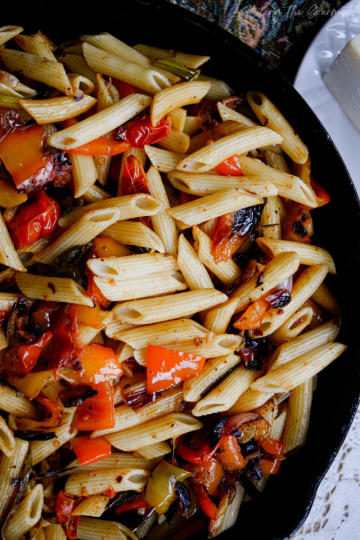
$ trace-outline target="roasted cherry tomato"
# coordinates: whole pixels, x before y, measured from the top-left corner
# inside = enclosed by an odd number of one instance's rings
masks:
[[[114,78],[112,78],[112,83],[118,91],[119,93],[120,99],[122,99],[127,96],[133,94],[137,93],[136,92],[133,87],[129,84],[118,79]]]
[[[126,126],[121,126],[117,132],[116,139],[120,139],[128,143],[134,147],[140,147],[157,143],[167,135],[170,133],[170,121],[168,117],[162,119],[156,126],[152,126],[149,114],[145,113],[138,118],[129,122]]]
[[[23,376],[30,372],[34,368],[39,357],[41,353],[49,343],[52,337],[52,332],[48,331],[41,336],[37,341],[23,345],[18,349],[17,358],[14,364],[14,370],[18,376]]]
[[[63,491],[60,491],[57,498],[56,507],[56,515],[59,523],[62,527],[66,536],[70,540],[76,540],[77,536],[77,528],[79,520],[79,516],[72,516],[71,514],[75,507],[75,503],[74,499],[70,495],[66,495]]]

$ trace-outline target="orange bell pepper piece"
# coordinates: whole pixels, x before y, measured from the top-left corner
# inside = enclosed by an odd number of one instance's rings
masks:
[[[70,154],[84,155],[97,156],[114,156],[120,154],[124,152],[130,148],[130,144],[126,142],[120,142],[104,137],[100,137],[96,139],[85,144],[72,149],[66,150]],[[64,121],[64,127],[65,129],[72,126],[77,124],[79,122],[75,118]]]
[[[238,158],[237,155],[235,155],[225,160],[214,168],[217,173],[221,175],[228,176],[243,176],[240,163]]]
[[[148,345],[147,354],[147,387],[148,393],[158,392],[164,390],[189,378],[199,375],[205,363],[205,358],[191,354],[175,351],[161,347],[152,345]]]
[[[77,320],[77,324],[81,324],[92,327],[96,329],[100,329],[104,326],[100,318],[100,305],[96,304],[92,307],[76,304],[68,304],[65,309],[65,312],[69,315],[73,317]]]
[[[226,435],[221,437],[220,445],[221,453],[216,454],[216,457],[220,463],[223,468],[228,472],[233,472],[242,469],[246,466],[246,461],[243,457],[236,439],[234,435]]]
[[[233,327],[242,330],[248,330],[257,329],[261,327],[262,321],[266,312],[268,308],[268,303],[261,298],[251,303],[245,311],[235,323]]]
[[[64,373],[63,378],[72,384],[91,385],[96,389],[97,385],[111,380],[122,375],[123,371],[121,366],[113,350],[98,344],[94,344],[85,346],[80,359],[83,369],[79,371],[73,371]]]
[[[71,443],[74,451],[82,466],[96,462],[110,456],[111,452],[111,445],[105,437],[90,438],[90,436],[79,436],[72,439]]]
[[[263,459],[258,465],[259,469],[265,474],[277,474],[279,470],[281,464],[281,460],[277,459],[274,461]]]
[[[275,455],[282,455],[283,453],[284,448],[284,444],[282,441],[273,439],[269,437],[264,438],[260,439],[257,442],[267,453]]]
[[[129,255],[129,250],[124,246],[120,243],[109,237],[100,238],[98,237],[94,239],[94,254],[97,258],[120,257]]]
[[[99,393],[95,396],[87,399],[77,408],[77,413],[76,428],[80,431],[89,431],[109,429],[113,428],[115,425],[114,390],[108,383],[103,382],[96,385],[96,391]]]

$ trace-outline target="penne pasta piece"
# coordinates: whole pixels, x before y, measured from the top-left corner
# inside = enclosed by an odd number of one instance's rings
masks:
[[[0,416],[0,449],[6,457],[10,457],[13,453],[15,449],[15,441],[12,430],[8,427],[4,419]]]
[[[275,132],[267,128],[259,127],[250,127],[226,136],[216,141],[211,145],[201,149],[182,160],[177,166],[177,170],[185,172],[191,172],[204,173],[214,168],[225,160],[236,154],[242,154],[251,150],[262,146],[281,142],[283,138]]]
[[[137,491],[141,491],[145,486],[151,473],[144,469],[126,469],[118,468],[114,469],[107,469],[88,472],[83,472],[69,476],[65,486],[65,492],[74,496],[82,496],[85,489],[88,495],[100,495],[105,492],[110,486],[115,493],[128,490]]]
[[[99,187],[95,185],[92,185],[83,195],[85,202],[90,203],[96,203],[111,198],[111,195],[103,190]]]
[[[255,159],[244,156],[239,156],[239,160],[243,174],[250,176],[259,176],[273,183],[278,188],[278,195],[308,206],[315,209],[318,205],[315,195],[311,189],[301,179],[297,177],[272,168]]]
[[[75,117],[86,112],[92,108],[96,102],[96,99],[87,95],[83,95],[82,99],[78,101],[71,97],[66,96],[43,100],[25,99],[20,99],[19,102],[22,107],[33,117],[38,124],[45,124],[64,120]]]
[[[276,418],[273,419],[269,436],[273,439],[276,440],[281,440],[282,438],[283,432],[288,411],[288,402],[284,402],[286,403],[283,403],[281,411]]]
[[[17,396],[17,392],[11,388],[7,386],[0,386],[0,408],[4,411],[14,415],[20,418],[25,418],[29,419],[36,420],[38,416],[37,411],[35,407],[31,401],[27,397],[21,396]]]
[[[209,90],[206,95],[206,99],[214,100],[219,101],[217,100],[222,100],[233,95],[234,95],[234,90],[224,81],[216,79],[201,74],[198,78],[199,81],[205,81],[210,82],[211,85]]]
[[[265,150],[265,154],[266,160],[269,166],[277,170],[281,171],[285,173],[290,174],[290,171],[288,166],[283,156],[283,155],[271,150]]]
[[[151,459],[158,458],[170,453],[172,448],[170,446],[167,442],[164,441],[157,443],[144,447],[136,449],[136,454],[138,454],[144,458]]]
[[[310,420],[313,392],[313,378],[309,378],[292,391],[289,398],[288,407],[284,428],[282,436],[282,441],[284,445],[284,454],[288,455],[290,452],[292,453],[300,449],[305,444]]]
[[[202,395],[218,380],[240,363],[241,357],[232,353],[220,357],[208,360],[200,374],[196,377],[193,377],[186,380],[183,385],[183,399],[186,401],[195,402],[200,400]]]
[[[283,253],[278,255],[267,264],[261,276],[261,287],[258,286],[258,275],[255,275],[252,279],[241,285],[231,294],[230,298],[239,300],[235,313],[237,313],[244,310],[249,303],[259,299],[265,294],[276,287],[278,285],[284,280],[293,275],[297,270],[299,266],[299,258],[297,254],[293,252]]]
[[[251,384],[251,389],[263,392],[283,392],[288,390],[292,390],[300,385],[304,382],[318,373],[344,352],[348,347],[339,343],[328,343],[318,347],[271,371]]]
[[[42,57],[52,61],[56,62],[57,60],[51,49],[47,40],[43,35],[39,34],[33,35],[19,35],[14,38],[14,40],[24,52]]]
[[[309,154],[307,147],[302,141],[299,136],[274,104],[261,92],[248,91],[246,97],[249,104],[259,120],[262,124],[275,131],[282,137],[283,141],[280,145],[284,152],[288,154],[291,159],[297,163],[303,164],[307,161]]]
[[[216,229],[218,222],[218,218],[215,218],[210,220],[203,223],[204,224],[199,225],[199,227],[206,235],[212,239],[213,239]]]
[[[185,124],[183,129],[184,133],[185,133],[191,137],[197,132],[200,128],[195,116],[191,116],[187,115],[185,120]]]
[[[22,27],[13,25],[8,25],[0,28],[0,46],[4,45],[6,42],[13,38],[24,30]]]
[[[95,277],[94,282],[104,296],[111,301],[120,301],[131,300],[134,298],[142,298],[156,296],[173,292],[186,290],[188,288],[183,277],[180,272],[164,272],[147,276],[143,276],[132,279],[116,280],[114,279]]]
[[[0,329],[0,351],[8,346],[8,342],[6,336],[3,326]]]
[[[339,317],[341,313],[340,305],[328,287],[322,282],[314,292],[311,297],[315,302],[323,308],[334,316]]]
[[[46,248],[39,254],[35,255],[34,259],[38,262],[45,264],[50,264],[59,256],[67,250],[74,246],[87,244],[107,228],[117,222],[120,217],[120,210],[115,207],[103,208],[105,209],[90,210],[87,212],[58,238],[55,242]],[[89,156],[79,156],[82,157],[91,157]]]
[[[0,292],[0,310],[6,311],[12,308],[14,304],[16,304],[19,300],[19,299],[24,297],[24,295],[22,294],[16,293],[12,293]]]
[[[303,332],[306,327],[310,324],[313,317],[314,313],[313,309],[309,306],[303,307],[286,320],[284,324],[277,329],[272,335],[274,339],[279,345],[295,338]]]
[[[163,243],[157,234],[144,224],[139,222],[127,221],[121,221],[108,228],[103,232],[103,236],[110,237],[119,242],[126,245],[147,248],[161,253],[165,253],[165,248]]]
[[[147,173],[147,177],[148,187],[151,194],[153,196],[163,204],[162,208],[156,215],[152,216],[151,221],[155,232],[162,241],[166,252],[175,255],[178,249],[178,235],[175,221],[167,214],[166,210],[170,208],[169,200],[160,175],[155,167],[151,166]]]
[[[130,346],[124,343],[121,343],[116,350],[116,353],[118,360],[120,363],[130,358],[134,358],[134,349]],[[119,403],[123,401],[122,399]],[[117,387],[118,388],[119,384]]]
[[[176,153],[186,153],[189,147],[190,143],[190,137],[183,132],[176,130],[172,127],[171,128],[169,134],[156,143],[162,148]]]
[[[197,69],[210,59],[210,56],[205,56],[189,54],[175,51],[162,49],[155,47],[147,45],[142,44],[138,44],[133,47],[136,51],[149,58],[152,59],[156,58],[173,60],[177,63],[184,66],[188,67],[190,69]]]
[[[7,68],[12,72],[21,71],[25,77],[51,86],[61,91],[66,95],[71,96],[73,95],[72,87],[65,71],[64,67],[61,63],[42,58],[38,56],[19,51],[7,49],[0,49],[0,57]]]
[[[105,435],[109,437],[109,441],[115,446],[114,441],[116,442],[118,433],[133,427],[141,425],[153,420],[169,414],[175,412],[175,411],[182,396],[182,387],[174,387],[164,392],[161,398],[140,409],[138,412],[134,412],[131,408],[126,405],[121,405],[115,409],[115,424],[114,428],[103,430],[94,431],[91,436],[92,438]]]
[[[111,106],[68,128],[53,134],[48,140],[48,145],[67,150],[83,145],[101,136],[102,136],[126,122],[149,106],[152,99],[141,94],[132,94]]]
[[[97,470],[121,468],[126,469],[141,469],[152,470],[158,462],[160,460],[152,459],[146,459],[139,457],[137,457],[130,453],[120,453],[113,453],[109,456],[96,462],[86,465],[81,465],[78,459],[74,460],[66,467],[70,469],[69,474],[73,474],[83,472],[88,472]]]
[[[192,319],[181,319],[170,321],[142,327],[135,327],[114,333],[114,338],[126,343],[135,349],[139,349],[146,348],[149,343],[161,346],[166,344],[169,345],[176,342],[191,339],[206,337],[209,333],[206,329]]]
[[[282,240],[258,238],[256,241],[261,250],[269,257],[273,257],[284,252],[295,252],[299,255],[300,264],[311,266],[318,264],[324,264],[328,266],[329,273],[336,274],[335,264],[329,252],[322,248],[302,243]]]
[[[217,386],[204,398],[198,402],[192,412],[195,417],[229,410],[237,400],[241,394],[245,392],[259,375],[256,371],[246,370],[244,366],[238,366]]]
[[[194,249],[182,233],[179,239],[179,250],[177,262],[181,271],[190,290],[213,288],[213,284],[208,272],[204,265],[198,257]]]
[[[92,185],[97,181],[98,175],[95,165],[93,157],[89,156],[72,154],[71,156],[71,160],[73,167],[72,173],[73,177],[74,195],[75,198],[78,198],[84,195]]]
[[[168,214],[175,219],[177,224],[181,229],[185,229],[203,222],[233,211],[264,203],[262,199],[256,196],[251,195],[247,192],[238,188],[232,188],[201,198],[167,210]]]
[[[225,531],[233,527],[237,522],[240,509],[245,493],[244,489],[239,482],[236,482],[234,486],[236,493],[234,498],[227,508],[224,516],[220,526],[216,533],[212,537],[218,536]]]
[[[60,62],[65,65],[67,69],[71,71],[72,73],[79,74],[85,77],[91,81],[97,87],[97,75],[90,67],[82,56],[75,54],[66,54],[66,56],[60,59]]]
[[[155,95],[151,104],[150,113],[151,123],[155,126],[161,119],[172,111],[183,106],[193,104],[199,103],[209,90],[211,85],[207,82],[184,82],[164,89]]]
[[[193,229],[193,235],[195,239],[195,248],[196,246],[199,260],[212,272],[226,285],[230,285],[233,282],[241,277],[242,273],[240,269],[232,259],[229,259],[225,262],[223,261],[216,263],[211,253],[212,245],[212,241],[200,228],[195,226]]]
[[[316,265],[305,269],[295,282],[291,294],[291,302],[282,308],[280,313],[276,308],[270,308],[266,313],[263,319],[260,331],[266,336],[274,332],[309,299],[325,278],[327,274],[327,266],[323,265]],[[248,334],[253,338],[254,334],[251,329]]]
[[[302,355],[320,346],[334,341],[339,333],[340,327],[334,319],[315,329],[305,333],[286,343],[284,343],[277,348],[272,355],[269,361],[269,371],[277,369],[284,364],[289,362]]]
[[[117,195],[122,195],[122,191],[121,187],[125,165],[128,157],[133,156],[137,159],[143,168],[145,167],[146,159],[147,157],[144,148],[134,147],[129,147],[131,148],[123,153],[122,158],[119,176],[118,184]]]
[[[117,305],[113,309],[114,318],[132,324],[148,324],[190,316],[192,314],[225,302],[228,299],[226,295],[214,289],[204,289],[156,298],[129,302]]]
[[[62,525],[49,523],[46,527],[43,528],[45,539],[46,540],[66,540],[66,536],[61,526]]]
[[[23,294],[30,298],[42,300],[81,304],[93,307],[93,301],[88,297],[84,288],[72,279],[30,275],[31,274],[16,273],[16,283]]]
[[[33,463],[33,466],[39,463],[48,457],[56,450],[76,436],[77,432],[74,424],[75,408],[71,413],[67,414],[62,426],[48,430],[56,433],[56,438],[45,441],[39,441],[31,442],[30,445]]]
[[[187,115],[187,111],[186,110],[181,108],[177,108],[170,112],[169,115],[171,119],[171,127],[175,130],[183,132],[184,131],[185,123]]]
[[[0,263],[4,265],[14,269],[20,272],[27,272],[18,255],[16,251],[3,217],[0,211]]]
[[[107,278],[112,278],[116,280],[125,280],[137,278],[165,272],[175,272],[179,270],[176,259],[172,256],[167,256],[155,253],[146,253],[148,254],[133,255],[129,257],[116,257],[96,259],[89,259],[87,263],[88,268],[98,277]]]
[[[145,145],[144,148],[146,153],[150,160],[152,165],[160,172],[169,172],[175,169],[177,165],[184,157],[184,155],[157,148],[153,146]]]
[[[187,173],[176,171],[171,171],[167,176],[174,188],[192,195],[205,196],[232,188],[238,188],[250,192],[251,195],[255,194],[259,197],[269,197],[277,195],[278,191],[275,185],[268,181],[264,180],[259,177],[231,176],[232,177],[213,174],[205,174]]]
[[[116,320],[115,321],[111,320],[111,322],[106,325],[105,329],[105,333],[107,337],[116,339],[115,336],[116,333],[125,330],[130,329],[134,327],[134,325],[133,325]]]
[[[228,107],[222,103],[218,101],[217,106],[220,115],[223,122],[228,121],[234,121],[238,122],[243,125],[249,127],[253,127],[259,125],[247,117],[239,113],[235,110]]]
[[[40,392],[41,395],[46,397],[50,399],[54,402],[59,406],[62,411],[68,412],[70,408],[66,408],[63,404],[58,394],[66,388],[60,381],[52,381],[43,386]]]
[[[219,307],[217,307],[207,312],[204,322],[204,327],[216,334],[222,334],[226,333],[232,317],[238,304],[237,298],[233,298],[224,303]]]
[[[132,451],[151,445],[157,442],[165,441],[170,438],[176,437],[189,432],[197,430],[203,427],[202,423],[192,416],[180,413],[172,413],[142,425],[138,426],[119,432],[115,435],[107,435],[106,438],[110,441],[112,445],[121,450]]]
[[[234,415],[239,413],[251,411],[263,405],[275,395],[275,392],[270,392],[268,393],[256,391],[249,388],[240,396],[234,404],[229,410],[229,413]]]
[[[72,512],[71,515],[74,516],[80,516],[101,517],[111,499],[108,497],[101,495],[91,495],[82,499]]]
[[[26,193],[19,193],[13,186],[2,180],[0,180],[0,206],[4,208],[12,208],[26,202],[28,197]]]
[[[7,515],[15,498],[18,487],[12,484],[14,478],[18,478],[21,474],[22,469],[28,452],[29,444],[28,442],[17,438],[15,438],[15,447],[13,453],[9,457],[4,454],[1,456],[0,465],[0,487],[1,491],[0,504],[0,519],[3,520]]]
[[[81,517],[77,529],[78,537],[84,540],[127,540],[128,538],[132,540],[137,540],[137,536],[129,529],[120,523],[113,521],[108,521],[89,518],[85,517]]]
[[[151,67],[145,67],[128,61],[121,57],[109,53],[95,47],[87,43],[83,43],[83,52],[87,63],[95,72],[117,78],[146,92],[154,94],[169,86],[170,82],[163,74]]]
[[[160,211],[162,208],[162,203],[150,195],[146,194],[135,194],[133,195],[122,196],[104,200],[92,204],[77,208],[61,218],[58,223],[63,228],[68,228],[86,214],[90,213],[90,211],[105,210],[109,211],[112,209],[118,208],[120,212],[120,216],[122,220],[133,219],[131,218],[153,215]]]
[[[37,484],[34,488],[20,503],[15,512],[7,523],[3,532],[4,535],[7,540],[18,540],[33,527],[37,524],[41,517],[44,500],[44,493],[42,484]]]

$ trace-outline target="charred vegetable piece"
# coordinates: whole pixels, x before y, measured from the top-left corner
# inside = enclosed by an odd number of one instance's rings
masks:
[[[145,499],[149,506],[154,507],[157,512],[161,514],[165,513],[176,498],[175,488],[176,482],[181,482],[192,475],[191,473],[182,469],[175,467],[164,460],[162,460],[153,471],[146,488]]]
[[[152,62],[153,66],[170,72],[182,77],[187,81],[193,81],[197,80],[199,76],[199,72],[192,69],[186,67],[172,60],[166,59],[157,59]]]
[[[77,527],[79,520],[79,516],[72,516],[71,514],[75,507],[75,501],[71,496],[67,495],[61,490],[57,497],[56,506],[56,515],[59,523],[63,529],[65,534],[69,540],[76,540],[77,534]]]
[[[14,430],[14,436],[23,440],[30,441],[44,441],[53,439],[57,437],[55,432],[32,431]]]
[[[175,493],[178,497],[183,511],[185,512],[189,510],[191,505],[191,500],[188,489],[186,487],[184,483],[180,481],[177,481],[175,485]]]
[[[35,366],[38,360],[41,353],[49,343],[52,337],[52,333],[53,332],[49,331],[45,333],[35,342],[20,346],[17,353],[17,359],[14,364],[14,370],[17,375],[21,377],[29,373]]]
[[[73,389],[69,391],[65,390],[64,393],[67,392],[67,396],[69,395],[68,392],[71,392],[73,397],[67,397],[67,398],[64,404],[66,408],[75,407],[80,405],[87,399],[96,396],[99,391],[89,388],[85,391],[83,387],[79,387]],[[63,401],[63,395],[60,392],[60,397]]]
[[[138,495],[137,493],[137,496],[133,498],[129,501],[123,503],[119,506],[116,508],[115,512],[117,515],[121,515],[124,511],[132,510],[142,508],[149,508],[149,504],[145,501],[144,496],[144,494]]]
[[[115,426],[114,393],[112,386],[110,389],[108,382],[101,382],[96,385],[98,392],[96,396],[89,398],[77,408],[77,413],[76,428],[80,431],[93,431],[97,430],[110,429]]]
[[[220,444],[220,448],[221,452],[216,455],[216,457],[222,466],[226,471],[230,473],[241,470],[246,466],[246,462],[243,457],[236,439],[234,435],[224,435],[221,439]]]

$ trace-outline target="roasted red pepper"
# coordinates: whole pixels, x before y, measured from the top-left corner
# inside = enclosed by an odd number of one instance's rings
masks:
[[[88,280],[87,294],[94,302],[99,304],[105,309],[109,307],[111,303],[102,293],[98,286],[96,284],[94,280],[94,274],[87,268],[85,271],[85,275],[87,276]]]
[[[311,174],[310,177],[311,186],[315,193],[319,207],[323,206],[329,203],[330,199],[329,195],[324,188],[317,183],[312,176]]]
[[[125,511],[132,510],[142,508],[150,508],[149,504],[145,501],[143,493],[142,495],[136,497],[130,501],[126,502],[118,507],[115,511],[116,515],[120,515]]]
[[[73,369],[76,368],[81,367],[79,360],[82,350],[81,343],[76,339],[77,337],[76,325],[67,324],[60,318],[58,318],[53,331],[50,367],[54,368],[63,367],[69,367]]]
[[[105,437],[90,438],[90,436],[80,436],[72,439],[71,444],[76,455],[82,466],[89,464],[99,461],[111,455],[111,445]]]
[[[41,336],[37,341],[21,346],[18,351],[17,357],[18,357],[14,364],[14,369],[16,373],[19,377],[23,376],[30,372],[34,367],[41,353],[49,343],[52,337],[52,332],[48,331]]]
[[[149,188],[148,188],[146,175],[144,170],[140,162],[134,155],[130,155],[130,156],[126,158],[123,173],[121,185],[122,195],[130,195],[138,193],[145,193],[150,194]]]
[[[211,447],[207,440],[205,430],[201,429],[188,435],[182,435],[177,439],[176,448],[176,453],[185,460],[191,463],[198,464],[209,462],[220,445],[220,441],[213,447]]]
[[[75,501],[71,496],[67,495],[62,491],[60,491],[57,498],[56,507],[56,515],[59,523],[62,527],[66,536],[71,540],[76,540],[77,536],[77,528],[79,520],[79,516],[70,516],[75,507]]]
[[[194,488],[198,496],[200,506],[203,511],[208,518],[212,519],[212,520],[216,518],[217,507],[210,499],[208,494],[202,484],[198,484],[194,483]]]
[[[59,425],[62,417],[62,411],[60,407],[53,401],[46,397],[42,396],[37,396],[36,400],[46,409],[46,416],[45,420],[42,424],[46,423],[46,427],[55,427]]]
[[[106,382],[101,382],[95,387],[98,394],[85,400],[77,409],[77,413],[76,428],[80,431],[89,431],[109,429],[113,428],[115,424],[114,395],[114,389]]]
[[[154,128],[151,123],[150,116],[148,113],[144,113],[136,119],[131,121],[125,126],[121,126],[118,130],[116,137],[116,139],[120,139],[128,143],[134,147],[143,147],[147,145],[155,144],[169,134],[170,130],[170,119],[167,117],[163,118]]]
[[[130,145],[126,143],[120,143],[111,139],[104,137],[100,137],[96,139],[85,144],[72,149],[66,151],[70,154],[84,155],[95,156],[114,156],[122,153],[129,149]],[[79,122],[74,118],[65,120],[63,124],[65,129],[72,126],[77,124]]]
[[[214,168],[218,174],[226,176],[243,176],[240,163],[237,155],[235,155],[225,160]]]
[[[137,93],[136,92],[133,87],[129,84],[118,79],[114,78],[112,78],[112,83],[118,91],[119,93],[120,99],[122,99],[127,96],[133,94]]]
[[[246,461],[243,457],[236,439],[234,435],[225,435],[221,437],[220,443],[220,447],[221,453],[217,453],[216,457],[224,469],[228,472],[234,472],[243,469],[246,465]]]
[[[30,195],[28,200],[30,204],[26,204],[10,221],[8,224],[12,239],[16,248],[21,250],[26,244],[31,244],[51,234],[55,229],[61,213],[59,204],[53,199],[46,195],[44,191],[40,190],[35,192]]]
[[[281,464],[281,460],[279,459],[275,459],[274,461],[263,459],[259,464],[258,462],[258,466],[263,473],[268,475],[273,474],[277,474],[279,470]]]
[[[260,328],[262,324],[263,319],[267,310],[269,306],[268,302],[267,302],[261,298],[257,300],[250,304],[247,308],[240,316],[237,321],[233,324],[234,328],[241,330],[251,330]]]
[[[205,363],[205,358],[152,345],[148,345],[147,352],[147,390],[151,393],[163,390],[179,383],[191,377],[199,375]]]
[[[257,441],[259,445],[260,446],[269,454],[277,455],[279,456],[283,454],[284,447],[284,443],[282,441],[273,439],[269,437],[265,437],[267,438],[260,439]]]
[[[224,470],[216,458],[211,458],[201,463],[195,464],[189,464],[184,467],[185,470],[192,472],[194,477],[196,481],[202,483],[205,487],[208,493],[212,496],[217,496],[219,489],[219,485],[222,478],[224,474]]]

